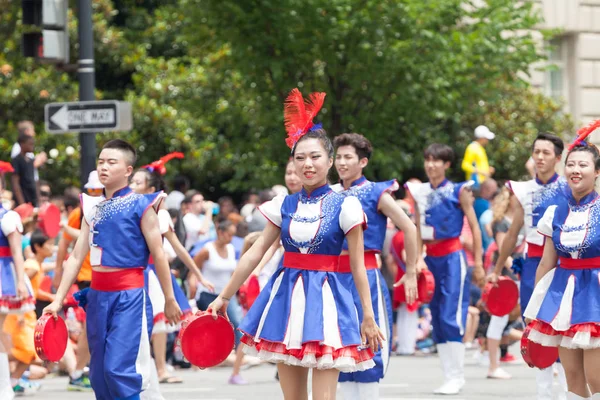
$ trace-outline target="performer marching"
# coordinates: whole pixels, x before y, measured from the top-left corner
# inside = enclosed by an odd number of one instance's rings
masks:
[[[594,145],[586,143],[583,139],[600,125],[599,120],[580,130],[576,143],[571,145],[566,157],[565,175],[568,186],[564,196],[557,196],[547,209],[538,224],[538,230],[547,240],[536,275],[536,285],[524,315],[529,320],[533,320],[529,340],[547,346],[558,346],[560,359],[565,370],[568,388],[567,399],[590,399],[589,388],[594,400],[600,399],[600,293],[600,232],[597,228],[600,218],[599,194],[594,190],[596,180],[600,173],[600,153]]]
[[[370,182],[363,176],[363,170],[368,164],[373,149],[371,143],[364,136],[354,133],[345,133],[334,138],[335,164],[341,183],[333,186],[332,190],[357,197],[362,204],[369,226],[364,235],[365,262],[376,322],[385,335],[385,340],[381,348],[374,356],[375,367],[365,371],[340,374],[341,389],[345,400],[370,400],[379,398],[379,380],[383,378],[388,366],[392,342],[392,307],[388,289],[379,268],[377,257],[383,249],[388,217],[406,236],[406,273],[400,282],[404,284],[409,304],[416,299],[416,262],[418,257],[416,227],[389,193],[398,190],[397,180],[382,182]],[[344,251],[340,259],[340,269],[350,271],[347,252],[348,244],[344,241]],[[356,305],[360,315],[360,299],[357,291],[353,290]]]
[[[454,152],[449,146],[435,143],[427,147],[424,153],[424,166],[429,182],[423,183],[407,182],[406,186],[416,201],[415,218],[417,225],[419,247],[424,241],[427,255],[424,261],[435,278],[435,292],[430,304],[432,317],[433,333],[445,378],[444,384],[433,392],[437,394],[458,394],[464,385],[464,357],[465,349],[462,339],[464,334],[468,310],[470,279],[463,249],[459,238],[465,215],[473,234],[475,267],[473,273],[475,280],[481,285],[485,277],[482,262],[482,252],[481,233],[473,207],[473,198],[470,188],[472,182],[453,183],[446,179],[446,173],[454,157]]]
[[[279,196],[259,207],[270,222],[257,242],[242,257],[230,281],[215,301],[208,306],[215,317],[218,310],[225,314],[229,300],[260,262],[263,256],[280,234],[285,250],[282,264],[259,295],[240,326],[244,336],[245,351],[268,361],[277,362],[282,391],[285,399],[307,399],[307,372],[313,367],[313,400],[335,399],[339,372],[354,372],[374,367],[372,351],[376,351],[384,337],[376,325],[364,263],[363,228],[365,221],[360,201],[355,197],[336,194],[327,184],[327,175],[333,163],[333,147],[324,130],[312,122],[322,105],[326,93],[313,93],[306,104],[297,88],[286,99],[284,115],[288,134],[287,144],[291,147],[297,173],[303,185],[301,192],[286,196]],[[337,272],[344,239],[348,240],[352,275]],[[352,277],[360,295],[364,319],[360,325],[351,290]]]
[[[8,356],[9,349],[4,346],[11,341],[4,339],[6,334],[2,330],[7,315],[24,313],[35,309],[35,301],[28,281],[25,277],[21,238],[23,229],[20,216],[15,211],[7,210],[0,204],[0,275],[3,279],[0,279],[0,399],[10,400],[14,398],[13,386],[16,386],[16,382],[11,383],[10,376],[10,368]],[[0,161],[0,196],[2,195],[4,182],[4,173],[14,171],[9,163]]]
[[[144,289],[144,269],[151,253],[155,261],[156,269],[165,298],[165,315],[169,323],[178,323],[182,315],[173,293],[168,263],[162,248],[162,242],[156,210],[164,196],[161,192],[145,195],[133,194],[128,185],[128,179],[132,173],[137,153],[129,143],[116,139],[105,144],[99,156],[97,168],[101,183],[105,186],[104,196],[92,197],[83,194],[81,199],[84,218],[80,235],[76,242],[72,256],[65,263],[62,279],[53,302],[43,312],[57,316],[68,290],[74,282],[86,254],[90,251],[90,261],[93,269],[91,285],[87,297],[88,340],[91,354],[90,379],[96,398],[101,400],[126,399],[140,399],[140,392],[147,388],[151,365],[148,332],[148,317],[146,311],[146,293]]]
[[[154,261],[151,256],[146,270],[147,288],[153,311],[153,324],[151,341],[158,375],[160,383],[182,383],[181,378],[170,376],[166,368],[166,357],[167,333],[178,331],[178,325],[167,325],[164,310],[165,298],[156,274]],[[165,187],[161,175],[166,172],[164,164],[173,158],[183,158],[183,153],[172,153],[156,161],[139,169],[134,174],[131,180],[130,187],[133,192],[140,194],[150,194],[163,191]],[[171,217],[163,202],[157,213],[161,235],[171,244],[175,253],[197,278],[199,282],[212,290],[212,283],[206,281],[191,257],[177,238]],[[172,288],[183,315],[187,314],[192,312],[187,297],[177,282],[175,276],[171,273]]]
[[[509,181],[506,185],[513,193],[510,206],[513,210],[513,216],[512,223],[503,240],[493,272],[488,277],[488,281],[496,283],[503,269],[507,259],[513,251],[516,245],[520,231],[524,226],[527,245],[526,254],[522,269],[520,273],[520,302],[522,310],[526,310],[534,287],[536,272],[542,256],[545,242],[545,237],[538,232],[537,227],[539,221],[548,207],[555,202],[557,197],[563,195],[564,188],[567,184],[565,179],[558,176],[556,172],[556,166],[560,163],[564,147],[563,141],[558,137],[549,133],[540,133],[533,142],[532,158],[535,162],[536,170],[536,178],[525,182]],[[537,384],[537,400],[551,400],[553,391],[553,367],[542,370],[538,370],[536,378]],[[564,372],[561,366],[557,364],[560,372],[564,377]]]

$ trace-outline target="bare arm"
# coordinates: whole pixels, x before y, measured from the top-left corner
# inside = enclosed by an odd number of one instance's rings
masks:
[[[188,252],[181,243],[173,231],[170,230],[163,235],[168,240],[176,254],[179,258],[184,264],[199,280],[203,279],[202,275],[198,267]]]
[[[505,265],[507,260],[513,252],[517,242],[519,233],[524,223],[524,211],[521,205],[518,201],[515,196],[512,196],[510,206],[513,207],[514,212],[513,216],[513,220],[501,243],[497,243],[499,250],[499,255],[494,268],[493,272],[496,276],[491,276],[487,279],[495,283],[495,281]]]
[[[460,194],[460,198],[459,198],[461,207],[467,219],[473,235],[473,253],[475,265],[474,275],[475,279],[480,286],[482,285],[485,278],[485,273],[483,269],[482,240],[481,232],[473,206],[474,199],[471,190],[463,189]]]
[[[558,256],[551,237],[546,237],[546,240],[542,257],[536,272],[536,277],[535,284],[537,285],[541,278],[545,275],[556,266],[558,260]]]
[[[12,173],[11,180],[12,187],[14,196],[16,199],[18,204],[23,204],[25,201],[20,184],[19,179],[19,175],[16,173]]]
[[[67,224],[63,226],[63,227],[66,233],[70,236],[75,240],[79,237],[81,230],[72,227]]]
[[[415,225],[397,203],[393,199],[389,193],[384,193],[380,198],[378,207],[383,214],[390,218],[397,228],[404,232],[406,257],[405,261],[407,274],[416,274],[416,264],[420,254],[419,239]]]
[[[16,272],[17,277],[17,283],[20,287],[24,285],[24,262],[22,248],[22,235],[17,229],[8,235],[8,240],[11,253]]]
[[[63,271],[63,264],[67,254],[67,250],[71,240],[67,239],[62,235],[59,241],[56,259],[56,264],[54,276],[53,281],[53,285],[56,289],[59,285],[62,277]]]
[[[207,248],[203,248],[195,255],[193,260],[200,270],[202,269],[204,264],[208,259],[209,256]]]
[[[84,218],[81,229],[82,233],[77,240],[71,255],[63,265],[63,271],[61,280],[53,303],[62,304],[69,290],[75,281],[76,279],[82,264],[90,250],[89,237],[89,226]]]

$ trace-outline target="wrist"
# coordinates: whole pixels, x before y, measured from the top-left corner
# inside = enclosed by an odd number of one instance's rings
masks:
[[[173,294],[173,296],[165,297],[165,301],[174,302],[176,302],[176,298],[174,296]]]
[[[220,294],[219,296],[223,302],[224,301],[229,302],[231,300],[231,296],[225,296],[224,294]]]

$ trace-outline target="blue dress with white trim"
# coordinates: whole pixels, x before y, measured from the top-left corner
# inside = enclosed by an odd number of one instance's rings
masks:
[[[384,335],[385,340],[380,349],[376,352],[374,357],[375,367],[366,371],[361,371],[353,373],[342,373],[339,378],[339,382],[355,382],[366,383],[377,382],[383,378],[387,370],[391,352],[392,322],[392,308],[390,296],[384,277],[378,267],[372,268],[367,267],[367,273],[371,294],[372,304],[376,322]],[[387,226],[387,217],[379,211],[379,200],[384,193],[389,193],[398,190],[399,186],[396,180],[380,182],[371,182],[363,176],[351,184],[347,190],[340,184],[334,185],[331,189],[345,195],[356,196],[360,201],[368,221],[369,228],[364,232],[364,244],[365,252],[371,252],[380,253],[383,248]],[[358,292],[354,286],[353,291],[355,303],[362,317],[362,309]],[[348,248],[347,241],[344,241],[344,251]]]
[[[305,190],[288,196],[279,196],[258,208],[270,222],[281,228],[281,238],[285,251],[281,264],[255,301],[239,328],[244,334],[243,340],[245,353],[256,355],[264,360],[311,368],[328,369],[338,369],[344,372],[352,372],[373,367],[372,352],[359,349],[361,342],[358,312],[353,300],[352,289],[354,285],[351,275],[335,272],[346,234],[355,227],[366,223],[360,201],[356,197],[339,195],[325,185],[308,194]]]
[[[600,348],[600,273],[600,203],[598,193],[593,192],[583,198],[578,202],[574,199],[569,188],[566,188],[567,196],[556,197],[556,204],[549,207],[538,224],[539,233],[552,238],[559,260],[558,266],[543,276],[537,284],[524,314],[528,318],[534,319],[529,337],[532,341],[548,346],[559,346],[569,348],[589,349]]]

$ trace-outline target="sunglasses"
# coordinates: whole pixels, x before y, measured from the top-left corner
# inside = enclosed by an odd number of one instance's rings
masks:
[[[40,196],[49,197],[51,196],[51,192],[47,191],[40,191]]]

